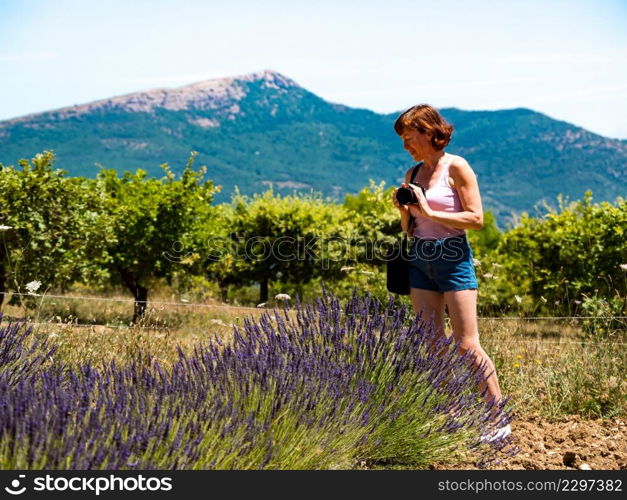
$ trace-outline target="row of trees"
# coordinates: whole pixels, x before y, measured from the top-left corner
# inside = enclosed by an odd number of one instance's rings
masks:
[[[178,179],[166,164],[162,165],[165,175],[160,179],[149,178],[143,170],[119,176],[116,171],[102,168],[96,179],[66,177],[65,171],[53,168],[55,158],[52,152],[43,152],[30,161],[21,160],[18,168],[0,166],[0,220],[3,242],[0,248],[0,285],[2,293],[9,290],[24,292],[26,283],[40,282],[48,289],[52,288],[63,291],[76,282],[99,286],[108,283],[114,285],[123,284],[136,297],[134,320],[143,314],[148,298],[148,288],[153,280],[161,278],[169,280],[176,271],[194,262],[175,262],[165,256],[173,243],[191,246],[209,226],[217,209],[212,204],[213,196],[217,189],[211,181],[203,181],[204,169],[193,170],[194,154]]]
[[[91,286],[123,285],[135,296],[134,322],[144,313],[150,288],[160,281],[185,284],[198,277],[218,284],[225,298],[228,287],[259,285],[259,301],[267,302],[272,282],[280,282],[298,292],[309,283],[323,280],[331,285],[352,280],[344,270],[354,268],[379,276],[384,270],[384,256],[399,238],[399,217],[390,200],[391,189],[371,181],[369,186],[339,205],[314,194],[279,197],[270,190],[248,198],[237,193],[228,204],[216,205],[213,200],[220,187],[205,179],[206,167],[195,168],[193,153],[179,177],[164,163],[162,179],[151,178],[142,170],[120,174],[102,167],[96,179],[67,177],[65,171],[54,168],[54,154],[46,151],[29,161],[21,160],[17,167],[0,166],[0,290],[24,293],[27,282],[40,281],[46,290],[64,291],[77,281]],[[624,234],[627,229],[627,202],[621,198],[612,203],[593,204],[589,193],[583,201],[569,204],[562,202],[559,211],[549,211],[542,217],[523,216],[515,228],[501,233],[490,213],[486,214],[484,230],[469,233],[482,283],[482,303],[498,307],[544,301],[550,311],[571,311],[582,298],[602,296],[624,308],[625,272],[620,266],[627,262],[627,250]],[[12,295],[12,300],[20,300],[21,295]]]

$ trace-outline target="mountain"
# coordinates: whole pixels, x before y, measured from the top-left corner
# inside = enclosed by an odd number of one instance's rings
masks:
[[[94,177],[98,171],[97,164],[120,170],[146,169],[151,175],[161,176],[160,163],[168,162],[175,172],[182,169],[191,150],[199,151],[198,164],[208,165],[208,177],[224,187],[216,201],[228,201],[235,185],[245,194],[266,190],[271,182],[278,193],[314,189],[335,199],[360,190],[371,179],[397,185],[412,162],[392,128],[397,113],[383,114],[327,102],[279,73],[264,71],[243,76],[209,80],[178,88],[148,90],[0,122],[0,162],[10,164],[48,148],[57,152],[58,165],[72,175]],[[456,128],[447,151],[464,156],[477,173],[485,208],[491,209],[502,219],[513,212],[530,211],[541,199],[554,204],[558,193],[578,200],[588,188],[593,191],[595,201],[614,200],[616,196],[625,195],[627,154],[627,141],[609,139],[534,111],[522,108],[496,111],[463,111],[452,107],[439,110]]]

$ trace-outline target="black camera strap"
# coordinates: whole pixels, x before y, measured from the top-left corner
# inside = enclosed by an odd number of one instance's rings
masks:
[[[419,169],[424,163],[422,160],[414,166],[410,180],[410,183],[414,183],[413,182],[417,173]]]
[[[414,183],[413,182],[420,168],[424,163],[424,161],[420,161],[414,166],[410,180],[410,183]],[[409,229],[409,225],[410,227],[414,220],[414,218],[410,211],[410,213],[408,225],[408,229]],[[407,238],[407,233],[405,235]]]

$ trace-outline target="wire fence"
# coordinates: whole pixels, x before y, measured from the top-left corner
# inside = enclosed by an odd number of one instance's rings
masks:
[[[53,321],[30,321],[23,318],[16,320],[5,320],[3,317],[0,321],[0,324],[4,323],[8,323],[16,321],[24,321],[33,326],[51,326],[60,327],[83,328],[95,328],[99,327],[109,329],[120,329],[133,330],[140,329],[145,330],[170,331],[174,328],[165,326],[129,325],[117,325],[94,323],[57,322]]]
[[[262,307],[256,307],[233,305],[196,303],[184,302],[165,302],[143,301],[137,301],[133,299],[106,297],[78,296],[72,295],[37,294],[33,293],[4,292],[0,292],[0,295],[14,295],[28,297],[36,297],[73,300],[86,300],[100,302],[114,302],[131,303],[144,304],[152,306],[169,306],[190,307],[213,308],[260,310]]]
[[[95,328],[100,327],[104,329],[112,329],[133,330],[137,329],[155,331],[172,331],[173,327],[134,325],[136,326],[124,325],[107,325],[101,324],[79,323],[39,322],[30,322],[29,320],[28,325],[39,326],[70,327],[73,328]],[[619,346],[627,345],[627,342],[601,341],[582,341],[560,340],[547,340],[542,338],[534,339],[516,338],[512,336],[503,340],[503,342],[529,343],[531,344],[536,343],[558,345],[597,345],[601,343],[606,345]],[[1,319],[0,324],[11,322]],[[222,326],[232,327],[236,325],[225,325]]]
[[[28,325],[39,326],[68,327],[75,328],[94,328],[128,330],[172,331],[176,327],[157,325],[122,325],[95,323],[82,323],[70,321],[66,322],[44,321],[30,321],[25,318],[21,318],[16,321],[28,321]],[[239,310],[249,310],[259,312],[285,311],[285,307],[260,307],[237,306],[218,304],[163,302],[148,302],[153,306],[167,306],[200,307]],[[88,300],[100,302],[115,302],[134,303],[134,299],[84,296],[68,295],[37,294],[31,293],[26,294],[14,292],[0,292],[3,295],[19,295],[33,297],[75,300]],[[521,316],[519,317],[478,317],[477,320],[502,321],[500,320],[515,321],[538,320],[608,319],[610,318],[603,316]],[[504,341],[511,341],[519,343],[537,343],[561,345],[590,345],[591,341],[555,340],[519,338],[511,336]],[[625,342],[601,341],[606,345],[627,345]],[[6,319],[2,316],[0,323],[14,321],[16,319]],[[219,326],[233,327],[237,325],[224,323]],[[611,319],[627,319],[627,316],[618,316]]]
[[[153,307],[164,306],[191,307],[222,309],[233,309],[258,311],[261,310],[283,310],[285,306],[266,307],[265,303],[260,304],[256,307],[236,305],[197,303],[185,302],[170,302],[136,301],[133,299],[106,297],[42,294],[10,292],[0,292],[0,295],[16,295],[20,296],[50,298],[66,300],[87,300],[99,302],[107,302],[138,303],[146,304]],[[476,319],[480,320],[513,321],[540,320],[556,320],[609,319],[626,320],[627,316],[595,316],[589,315],[587,316],[480,316]]]

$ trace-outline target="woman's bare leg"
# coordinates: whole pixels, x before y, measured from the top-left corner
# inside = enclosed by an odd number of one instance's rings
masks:
[[[414,313],[417,314],[422,310],[422,319],[429,325],[433,316],[435,331],[439,334],[444,334],[444,294],[440,292],[422,289],[410,288],[410,296]]]
[[[470,350],[474,351],[474,364],[486,363],[485,373],[489,376],[486,381],[480,384],[479,389],[482,393],[487,386],[486,400],[498,402],[502,397],[494,364],[480,344],[477,322],[477,290],[462,290],[458,291],[444,292],[444,300],[447,306],[455,340],[460,342],[461,353]]]

